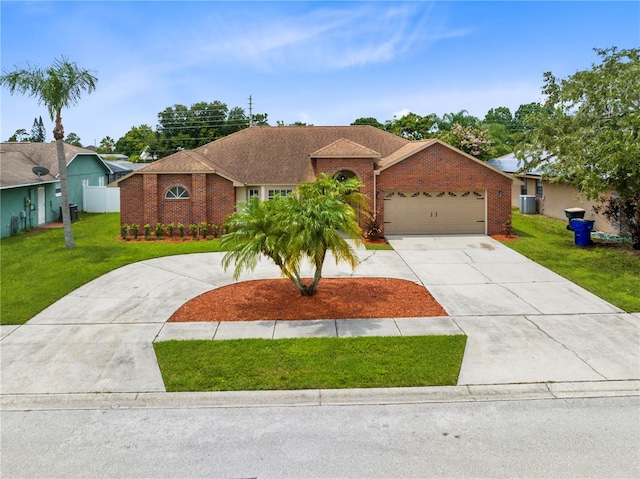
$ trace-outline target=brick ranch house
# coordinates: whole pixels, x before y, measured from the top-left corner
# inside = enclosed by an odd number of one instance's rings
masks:
[[[186,225],[206,222],[221,225],[227,216],[235,211],[238,204],[256,196],[266,201],[278,193],[290,193],[300,182],[313,181],[321,172],[358,178],[364,185],[363,191],[370,199],[372,211],[376,211],[385,234],[503,234],[511,213],[511,177],[439,140],[410,141],[371,126],[305,127],[265,127],[248,128],[195,149],[181,151],[150,164],[117,181],[121,198],[121,223],[128,224],[182,223]]]

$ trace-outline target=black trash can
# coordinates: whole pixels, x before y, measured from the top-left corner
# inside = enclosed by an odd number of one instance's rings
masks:
[[[78,217],[78,206],[75,204],[69,204],[69,213],[71,222],[73,222],[77,221]],[[62,207],[60,207],[60,221],[62,221]]]

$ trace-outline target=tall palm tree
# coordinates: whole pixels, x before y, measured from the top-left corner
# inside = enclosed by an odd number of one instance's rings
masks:
[[[95,89],[98,80],[89,70],[81,69],[73,62],[63,56],[59,59],[55,59],[52,65],[46,68],[32,67],[28,63],[26,68],[17,68],[11,72],[4,72],[0,77],[0,84],[6,85],[11,94],[17,92],[38,98],[38,104],[44,104],[48,111],[51,120],[56,122],[53,133],[56,143],[57,157],[61,189],[62,214],[65,242],[67,248],[75,247],[71,225],[67,183],[67,168],[63,144],[64,134],[61,113],[62,109],[76,104],[79,100],[83,91],[90,93]]]
[[[301,184],[293,194],[264,202],[253,199],[239,212],[231,215],[227,223],[230,233],[222,237],[222,248],[228,250],[223,259],[223,266],[226,270],[234,260],[235,264],[234,276],[236,280],[243,270],[252,271],[261,255],[271,258],[281,270],[282,274],[293,282],[303,296],[314,296],[322,276],[322,269],[328,251],[331,251],[337,263],[344,261],[354,268],[359,264],[359,258],[344,236],[360,242],[362,233],[358,223],[358,215],[352,205],[366,205],[366,197],[358,191],[362,186],[359,180],[353,178],[341,181],[323,174],[314,182]],[[308,259],[314,271],[312,280],[308,284],[300,275],[304,259]]]

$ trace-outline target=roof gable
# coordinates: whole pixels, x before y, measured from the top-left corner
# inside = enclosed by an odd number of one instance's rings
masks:
[[[56,143],[4,142],[0,144],[0,169],[3,173],[0,177],[0,187],[11,187],[57,181],[59,172],[58,168]],[[96,153],[86,149],[69,145],[65,143],[64,148],[65,158],[68,166],[79,155],[91,156],[104,168],[105,172],[111,172],[111,170]],[[33,171],[35,166],[43,167],[49,170],[49,174],[37,176]]]
[[[364,146],[347,139],[341,138],[311,154],[311,158],[380,158],[380,153]]]
[[[378,173],[404,160],[425,149],[436,145],[440,145],[455,152],[471,161],[472,161],[494,172],[511,179],[510,175],[493,167],[487,163],[472,156],[458,149],[439,139],[429,139],[431,140],[414,141],[398,150],[388,157],[384,158],[379,164]]]

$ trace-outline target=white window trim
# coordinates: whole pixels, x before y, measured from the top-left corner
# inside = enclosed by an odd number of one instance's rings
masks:
[[[190,195],[189,191],[185,188],[181,186],[175,186],[168,189],[165,193],[164,198],[168,200],[185,200],[190,199]],[[176,190],[176,192],[172,193],[173,190]]]

